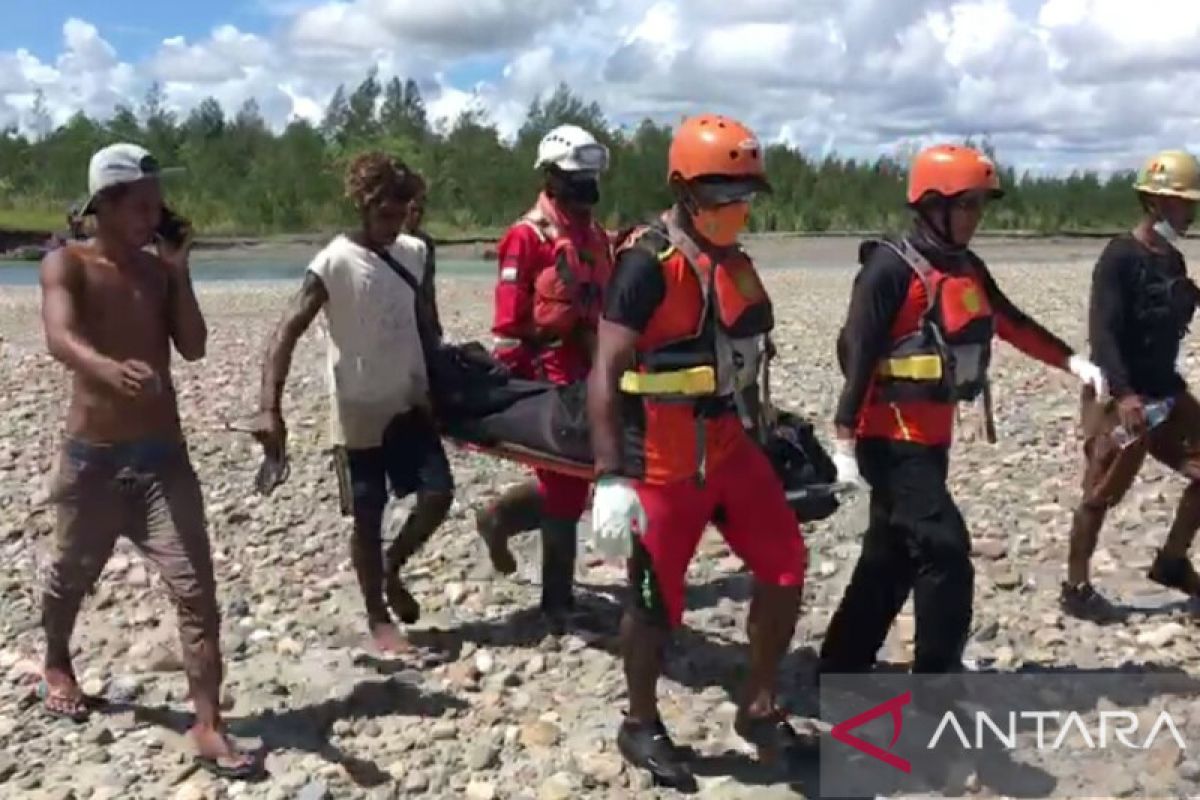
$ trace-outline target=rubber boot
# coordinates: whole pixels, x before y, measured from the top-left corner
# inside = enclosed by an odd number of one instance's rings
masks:
[[[492,503],[477,513],[476,518],[477,531],[484,542],[493,566],[501,574],[509,575],[516,571],[516,564],[507,542],[513,535],[536,529],[540,522],[542,503],[537,481],[530,481],[510,488]]]
[[[564,624],[574,608],[573,588],[577,545],[577,520],[547,518],[542,521],[542,590],[541,609],[554,626]]]

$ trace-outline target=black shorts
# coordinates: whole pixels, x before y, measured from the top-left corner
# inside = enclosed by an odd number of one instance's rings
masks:
[[[400,415],[393,419],[384,433],[381,446],[367,449],[350,449],[346,451],[354,510],[356,514],[366,512],[381,512],[387,503],[389,485],[392,494],[400,499],[415,492],[452,494],[455,487],[448,459],[437,431],[428,415],[418,410]]]

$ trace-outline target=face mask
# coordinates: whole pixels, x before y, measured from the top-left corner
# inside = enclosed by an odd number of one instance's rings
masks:
[[[737,242],[739,235],[749,224],[750,206],[749,202],[738,202],[707,209],[703,208],[692,214],[693,225],[698,233],[711,243],[718,246],[730,246]]]
[[[1167,220],[1163,219],[1156,222],[1153,226],[1153,230],[1168,243],[1174,244],[1179,239],[1179,234]]]
[[[600,195],[598,180],[594,177],[563,177],[556,181],[555,194],[558,199],[568,204],[591,207],[599,203]]]

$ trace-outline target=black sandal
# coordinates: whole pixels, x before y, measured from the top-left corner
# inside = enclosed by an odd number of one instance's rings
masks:
[[[265,777],[265,770],[260,760],[252,755],[235,750],[236,754],[232,756],[212,758],[198,755],[194,757],[194,763],[200,768],[217,777],[228,780],[235,780],[252,781]],[[238,759],[240,763],[236,766],[229,766],[221,763],[221,760]]]

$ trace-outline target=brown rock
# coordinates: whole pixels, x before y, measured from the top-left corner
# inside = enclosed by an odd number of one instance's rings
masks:
[[[557,725],[543,720],[539,720],[522,726],[520,737],[521,744],[527,748],[546,748],[554,746],[561,736],[561,732]]]

